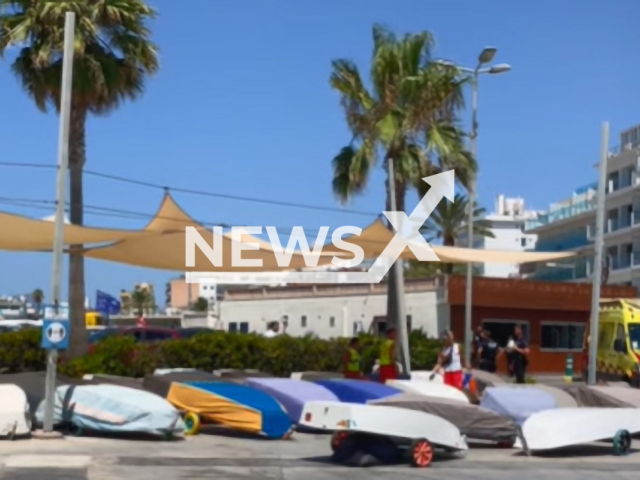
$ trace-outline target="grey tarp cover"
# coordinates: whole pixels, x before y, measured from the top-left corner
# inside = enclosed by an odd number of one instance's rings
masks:
[[[580,407],[630,408],[640,408],[640,390],[622,387],[602,386],[568,385],[562,388],[575,399]]]
[[[414,394],[405,393],[368,402],[374,405],[383,405],[425,412],[446,419],[458,428],[462,434],[470,438],[510,443],[515,441],[517,434],[517,426],[514,420],[486,409],[459,401]]]
[[[475,380],[478,387],[479,392],[481,393],[487,388],[497,386],[501,386],[507,383],[499,376],[495,374],[476,369],[473,369],[472,372],[473,377]]]
[[[543,391],[552,396],[555,400],[558,408],[575,408],[579,406],[575,398],[570,394],[561,388],[540,384],[507,384],[506,387],[513,388],[530,388]]]
[[[243,380],[247,378],[272,378],[273,375],[255,370],[247,369],[249,370],[233,369],[223,369],[214,371],[214,375],[225,380],[226,381]]]
[[[86,384],[95,385],[115,385],[137,389],[142,389],[143,378],[137,378],[102,374],[92,374],[83,376],[83,380]]]
[[[14,384],[21,388],[26,394],[31,413],[34,415],[38,407],[45,397],[46,386],[46,372],[23,372],[25,373],[7,374],[0,375],[0,384]],[[67,385],[85,385],[88,383],[81,379],[67,377],[58,374],[56,377],[56,387]]]
[[[148,375],[144,377],[143,384],[143,389],[156,394],[164,398],[166,398],[172,383],[199,382],[218,382],[222,381],[220,378],[210,373],[199,371],[190,371],[188,372],[178,372],[161,375]]]
[[[292,378],[308,381],[312,382],[317,380],[334,379],[344,378],[344,374],[333,372],[322,372],[308,371],[306,372],[301,372],[294,374],[292,374]]]

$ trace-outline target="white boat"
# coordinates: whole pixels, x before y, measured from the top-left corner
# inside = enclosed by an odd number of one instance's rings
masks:
[[[25,392],[18,386],[11,384],[2,384],[0,388],[0,437],[7,437],[12,439],[16,436],[26,435],[30,433],[31,429],[31,416],[27,399]]]
[[[640,432],[640,416],[637,409],[623,408],[564,408],[539,412],[532,415],[525,421],[522,427],[522,439],[517,445],[529,453],[604,440],[613,440],[614,453],[619,455],[628,453],[631,445],[631,435]]]
[[[434,454],[434,446],[450,451],[466,451],[468,447],[458,428],[445,419],[424,412],[385,406],[377,406],[336,402],[314,402],[306,402],[299,424],[318,430],[334,431],[332,445],[335,459],[345,458],[357,448],[356,439],[363,438],[370,443],[372,436],[389,440],[402,449],[408,447],[409,462],[418,467],[426,467],[432,462]]]
[[[469,404],[469,398],[461,391],[449,385],[443,383],[418,380],[390,380],[385,383],[389,386],[399,389],[406,393],[409,393],[452,400],[460,401]]]

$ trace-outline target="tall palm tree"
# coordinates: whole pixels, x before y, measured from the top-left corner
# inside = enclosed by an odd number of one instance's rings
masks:
[[[105,115],[116,109],[126,100],[135,100],[143,94],[147,76],[156,72],[159,68],[157,48],[151,40],[147,22],[155,16],[155,11],[143,0],[0,0],[0,57],[12,46],[20,49],[12,65],[12,70],[39,109],[45,112],[51,107],[59,111],[65,13],[71,11],[76,13],[75,46],[69,152],[70,190],[70,222],[79,225],[83,224],[83,201],[82,170],[86,160],[86,122],[89,115]],[[69,280],[69,297],[72,324],[69,355],[73,357],[84,353],[86,349],[85,316],[84,264],[81,244],[70,247]]]
[[[373,29],[374,46],[370,69],[370,87],[366,86],[357,66],[349,60],[341,59],[332,61],[331,86],[339,92],[347,123],[352,135],[350,145],[343,147],[333,161],[333,190],[341,201],[345,202],[364,191],[372,171],[379,159],[387,172],[389,159],[393,159],[396,202],[397,210],[405,210],[405,191],[416,186],[422,192],[428,187],[421,179],[442,170],[455,168],[458,180],[465,184],[475,169],[475,162],[464,146],[465,136],[459,127],[457,115],[463,106],[463,87],[465,82],[455,67],[432,61],[431,52],[434,37],[428,32],[408,34],[400,38],[377,24]],[[395,269],[390,269],[387,319],[398,319],[398,304],[395,292],[396,278]],[[390,204],[389,183],[392,179],[387,178],[387,210]]]
[[[427,237],[427,241],[440,240],[444,246],[455,246],[461,238],[466,238],[468,234],[467,226],[468,199],[464,196],[456,193],[454,202],[445,201],[441,201],[422,227],[421,232]],[[473,227],[474,231],[474,237],[483,237],[494,238],[493,234],[482,221],[486,213],[485,209],[477,206],[476,204],[473,211],[474,221]]]

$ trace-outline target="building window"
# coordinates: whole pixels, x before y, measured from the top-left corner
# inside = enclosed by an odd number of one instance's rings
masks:
[[[410,332],[412,331],[412,317],[411,315],[407,315],[406,317],[407,327],[407,331]]]
[[[331,316],[329,320],[330,327],[333,328],[335,327],[335,317]]]
[[[306,328],[307,326],[307,318],[304,314],[302,317],[301,315],[301,326],[302,328]]]
[[[521,238],[521,245],[522,247],[526,247],[527,245],[527,239],[525,238]]]
[[[561,350],[580,351],[583,349],[585,325],[578,323],[567,323],[543,322],[541,325],[541,340],[540,347],[544,350]]]
[[[230,333],[234,333],[238,331],[238,323],[236,322],[230,322],[228,325],[228,330]]]
[[[243,333],[248,333],[249,331],[249,323],[247,322],[240,322],[240,332]]]
[[[207,290],[208,288],[208,286],[207,285],[203,285],[203,290]]]

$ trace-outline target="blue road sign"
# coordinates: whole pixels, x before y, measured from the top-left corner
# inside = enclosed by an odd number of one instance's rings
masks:
[[[57,312],[54,306],[49,305],[45,307],[45,311],[43,323],[41,347],[47,349],[64,350],[68,349],[70,332],[69,311],[68,307],[63,307],[59,306]]]

